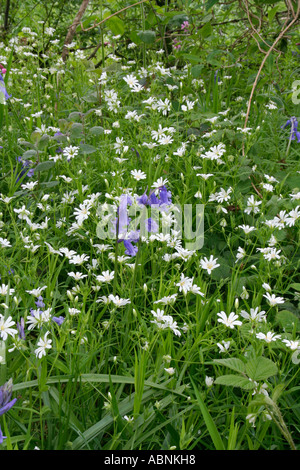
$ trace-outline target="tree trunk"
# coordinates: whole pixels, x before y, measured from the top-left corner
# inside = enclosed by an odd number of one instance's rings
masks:
[[[68,31],[64,44],[62,55],[62,60],[66,61],[69,51],[67,47],[66,46],[71,43],[75,34],[76,29],[80,21],[83,16],[88,5],[90,0],[83,0],[83,1],[75,18],[73,22]]]

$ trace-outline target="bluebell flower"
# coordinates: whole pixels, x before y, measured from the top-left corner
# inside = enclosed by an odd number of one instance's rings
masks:
[[[300,143],[300,133],[297,129],[298,127],[298,123],[297,118],[293,116],[289,119],[287,121],[285,125],[281,126],[282,129],[284,129],[289,126],[291,126],[291,130],[290,137],[291,140],[296,140],[297,138],[297,142]]]
[[[38,308],[42,308],[46,306],[45,305],[43,301],[43,297],[41,296],[39,296],[37,301],[35,301],[35,303]]]
[[[123,239],[125,240],[122,240],[125,248],[125,254],[127,254],[129,256],[135,256],[137,254],[138,250],[138,249],[135,245],[134,246],[130,240]]]
[[[65,319],[63,316],[55,317],[54,315],[52,318],[52,321],[59,325],[60,326],[61,326]]]
[[[146,230],[149,232],[153,233],[157,233],[159,228],[158,224],[157,223],[154,219],[150,217],[146,221],[145,219]]]
[[[173,204],[172,203],[171,192],[167,190],[168,189],[164,186],[163,185],[160,189],[159,187],[160,205],[164,204],[169,205]]]
[[[1,428],[1,425],[0,427],[0,444],[2,444],[4,440],[5,438],[6,440],[6,436],[3,435]]]
[[[29,166],[33,164],[33,162],[29,160],[22,161],[22,157],[19,157],[15,159],[17,160],[17,161],[22,163],[22,167],[20,173],[18,173],[16,179],[16,183],[25,175],[27,175],[27,177],[32,177],[34,173],[34,169],[32,168],[28,168]]]
[[[6,102],[12,95],[9,95],[6,89],[5,83],[1,73],[0,74],[0,102],[1,104],[5,104]]]
[[[10,380],[0,387],[0,416],[7,412],[13,407],[17,400],[15,397],[12,401],[11,399],[12,391],[12,381],[10,378]]]
[[[25,322],[23,316],[20,320],[20,322],[17,322],[17,327],[19,335],[20,340],[21,339],[25,339],[24,340],[26,339],[25,334]]]

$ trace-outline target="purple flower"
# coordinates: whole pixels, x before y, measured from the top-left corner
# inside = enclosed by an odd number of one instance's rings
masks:
[[[150,217],[149,219],[145,220],[146,229],[148,232],[157,233],[159,228],[159,227],[155,220],[154,220]]]
[[[9,95],[6,89],[4,80],[1,73],[0,74],[0,101],[3,105],[3,99],[1,95],[3,95],[5,99],[4,102],[12,96],[13,95]]]
[[[0,427],[0,444],[2,444],[4,440],[5,438],[6,440],[6,436],[3,435],[1,428],[1,425]]]
[[[41,296],[39,296],[37,301],[35,301],[36,306],[39,308],[44,308],[45,306],[45,305],[43,301],[43,297]]]
[[[170,190],[169,192],[165,186],[163,186],[159,189],[160,201],[160,205],[164,204],[168,205],[172,204],[171,194]]]
[[[297,130],[298,124],[297,118],[293,116],[289,119],[287,121],[285,125],[281,126],[282,129],[284,129],[290,125],[291,127],[290,139],[293,140],[297,139],[297,142],[300,143],[300,132]]]
[[[52,317],[52,321],[53,321],[60,326],[61,326],[65,319],[63,316],[55,317],[56,316]]]
[[[12,391],[12,381],[10,378],[10,380],[0,387],[0,416],[1,416],[12,408],[15,403],[16,403],[17,399],[9,400],[11,399]]]
[[[135,256],[138,250],[138,248],[132,244],[133,243],[129,240],[123,240],[124,246],[126,248],[125,253],[126,254],[129,256]]]
[[[24,341],[26,337],[25,336],[25,322],[23,316],[20,320],[20,322],[17,322],[17,328],[19,333],[19,337],[20,339],[24,339]]]

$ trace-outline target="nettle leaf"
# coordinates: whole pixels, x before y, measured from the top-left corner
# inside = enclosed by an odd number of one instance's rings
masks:
[[[249,378],[255,381],[259,381],[268,379],[269,377],[278,374],[278,369],[275,363],[269,359],[261,356],[249,360],[246,365],[246,372]]]
[[[244,390],[252,390],[255,386],[255,384],[248,379],[248,378],[237,375],[229,375],[231,374],[227,375],[219,376],[215,381],[216,384],[241,388]]]
[[[40,163],[35,167],[35,171],[44,172],[42,171],[47,171],[52,168],[55,164],[55,162],[53,161],[45,161]]]
[[[227,358],[225,359],[215,359],[214,362],[215,363],[229,368],[237,372],[245,373],[245,363],[241,360],[237,358]]]

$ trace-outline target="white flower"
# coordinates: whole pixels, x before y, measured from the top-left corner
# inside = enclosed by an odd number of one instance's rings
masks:
[[[285,339],[283,339],[282,342],[284,342],[288,348],[290,348],[292,350],[296,350],[300,349],[300,341],[294,341],[290,340],[292,341]]]
[[[255,230],[256,230],[256,228],[252,226],[246,225],[241,225],[237,227],[241,228],[246,234],[247,234]]]
[[[79,272],[73,273],[75,272],[69,272],[68,275],[73,278],[77,281],[83,279],[89,275],[83,274]]]
[[[217,313],[218,318],[218,322],[222,323],[226,326],[232,329],[234,329],[235,326],[239,326],[242,325],[242,322],[238,320],[238,315],[233,312],[230,313],[228,317],[224,311],[219,312],[221,313]]]
[[[11,327],[16,324],[15,323],[12,319],[12,318],[10,315],[6,320],[3,315],[0,314],[0,336],[4,342],[6,340],[8,336],[8,335],[13,336],[17,334],[18,332],[16,329],[12,328]]]
[[[120,296],[117,295],[115,296],[111,294],[108,297],[110,301],[114,303],[117,307],[121,307],[127,304],[131,303],[130,299],[123,299],[118,297]]]
[[[138,170],[134,169],[136,170],[131,170],[131,174],[134,178],[135,179],[138,181],[143,180],[141,179],[146,179],[147,176],[146,173],[145,173],[140,170]]]
[[[250,308],[250,314],[244,310],[241,311],[240,314],[242,317],[250,321],[257,321],[259,322],[266,321],[265,312],[266,311],[259,311],[259,307],[254,308],[256,309]]]
[[[63,155],[67,157],[67,159],[72,159],[77,155],[79,151],[79,147],[71,146],[67,147],[63,150]]]
[[[256,333],[256,338],[263,340],[264,340],[268,343],[271,343],[272,341],[276,341],[276,340],[281,338],[281,335],[276,335],[276,334],[269,331],[267,334],[265,334],[261,332],[257,334]]]
[[[174,375],[176,371],[173,367],[169,367],[171,368],[164,368],[165,371],[170,375]]]
[[[209,259],[209,260],[205,257],[204,256],[204,260],[200,260],[201,267],[206,270],[207,270],[208,274],[211,274],[212,270],[215,269],[221,265],[217,263],[218,258],[214,259],[212,254]]]
[[[26,290],[27,294],[28,293],[36,297],[39,297],[41,294],[43,290],[47,288],[47,286],[42,286],[44,287],[41,287],[31,290],[32,291]]]
[[[262,296],[268,300],[270,306],[276,306],[277,304],[281,304],[285,302],[285,301],[283,297],[276,297],[273,293],[272,295],[268,292]]]
[[[26,218],[32,214],[27,210],[26,209],[24,204],[21,209],[15,209],[14,207],[14,213],[15,211],[18,215],[18,219],[19,218],[22,220],[28,219]]]
[[[73,316],[81,312],[80,311],[80,310],[75,308],[71,308],[69,307],[68,311],[71,316]]]
[[[230,345],[230,341],[225,342],[227,341],[222,340],[222,342],[221,343],[217,343],[218,348],[219,346],[220,351],[218,352],[223,353],[224,353],[228,350]]]
[[[40,338],[37,344],[38,348],[35,351],[36,357],[40,359],[41,358],[44,356],[46,356],[46,350],[52,348],[52,345],[51,347],[52,340],[47,338],[47,337],[50,332],[48,331],[47,331],[43,338]]]
[[[251,214],[252,211],[255,214],[259,212],[260,210],[258,206],[263,203],[261,202],[263,201],[257,201],[255,200],[253,195],[252,195],[248,198],[247,203],[247,207],[244,211],[245,213],[250,214]]]
[[[205,379],[205,383],[208,388],[212,386],[214,382],[214,379],[211,377],[206,376]]]
[[[185,277],[183,273],[181,275],[180,282],[177,283],[176,286],[179,286],[179,291],[184,293],[185,295],[192,287],[193,280],[194,279]]]
[[[103,273],[101,274],[103,275],[99,275],[95,276],[97,281],[100,282],[109,282],[114,279],[114,271],[111,272],[110,273],[109,270],[101,272]]]
[[[1,247],[10,247],[12,246],[10,242],[8,242],[10,241],[1,237],[0,238],[0,243]]]

